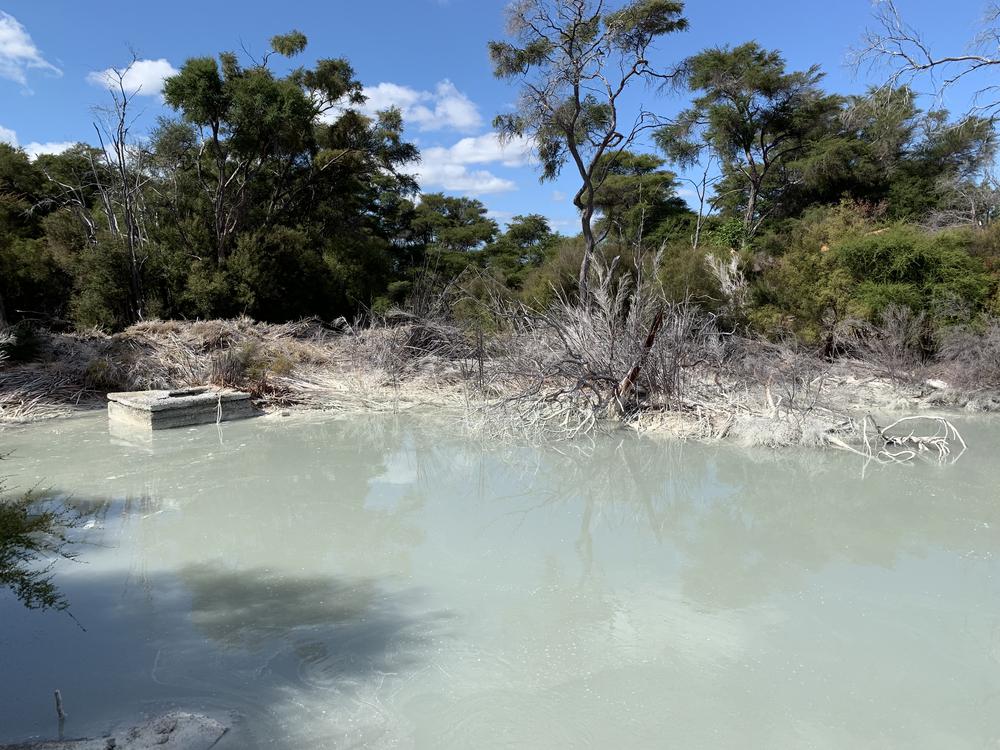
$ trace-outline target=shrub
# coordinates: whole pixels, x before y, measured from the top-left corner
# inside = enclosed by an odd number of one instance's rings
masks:
[[[983,387],[1000,388],[1000,318],[989,317],[974,324],[967,324],[950,327],[942,331],[940,335],[938,358],[948,367],[948,378],[957,384],[972,387]]]
[[[110,357],[104,356],[90,361],[84,371],[84,384],[88,389],[103,392],[109,392],[122,390],[128,387],[127,375],[120,364]]]
[[[797,231],[792,231],[788,249],[757,274],[753,284],[750,318],[757,330],[771,336],[776,322],[785,325],[806,341],[829,344],[835,328],[851,318],[877,324],[886,310],[903,307],[915,314],[925,313],[929,329],[968,320],[987,306],[994,283],[977,259],[968,253],[968,236],[955,232],[930,234],[906,225],[861,232],[866,223],[846,221],[842,211],[834,214],[813,213],[799,223]],[[839,241],[833,232],[839,226],[846,233]]]
[[[218,386],[238,388],[245,387],[248,383],[260,380],[266,373],[265,361],[260,352],[259,346],[254,342],[248,342],[237,347],[227,348],[216,353],[212,359],[209,375],[210,382]]]
[[[705,309],[716,311],[722,307],[723,295],[717,279],[708,268],[705,249],[693,249],[690,243],[684,242],[666,246],[661,255],[658,277],[666,299],[673,302],[678,302],[689,299]]]
[[[228,262],[236,300],[240,311],[260,320],[275,322],[291,320],[318,314],[322,317],[331,317],[333,309],[332,302],[336,296],[329,267],[308,237],[301,231],[280,227],[241,236],[236,250]]]
[[[926,234],[910,226],[897,226],[880,232],[844,241],[833,248],[830,258],[834,267],[844,269],[856,284],[851,296],[852,311],[865,319],[873,319],[891,305],[904,306],[916,312],[922,310],[932,313],[948,300],[957,299],[965,301],[971,310],[981,309],[989,294],[991,282],[981,265],[965,249],[960,235],[953,233]]]
[[[559,296],[575,297],[579,271],[583,256],[584,246],[581,238],[568,238],[561,241],[546,259],[542,265],[532,269],[524,277],[520,294],[522,301],[535,308],[545,308]]]
[[[38,358],[41,348],[41,341],[34,326],[23,321],[17,324],[0,330],[0,361],[21,362],[29,362]]]

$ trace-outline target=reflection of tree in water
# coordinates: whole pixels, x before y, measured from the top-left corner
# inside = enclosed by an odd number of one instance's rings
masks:
[[[387,593],[371,578],[344,580],[325,575],[295,576],[259,569],[226,570],[220,564],[189,566],[180,571],[180,579],[191,595],[190,616],[192,624],[214,642],[228,649],[274,651],[292,650],[297,671],[306,681],[319,683],[352,674],[407,670],[415,666],[434,639],[440,639],[449,616],[445,613],[420,611],[420,592],[410,591]]]
[[[51,568],[57,558],[70,556],[67,534],[70,528],[77,523],[76,517],[48,502],[43,502],[31,495],[12,497],[4,495],[5,488],[0,478],[0,592],[8,588],[26,608],[45,610],[49,609],[66,610],[70,604],[53,581]]]
[[[376,595],[374,581],[362,580],[352,584],[317,575],[306,577],[289,576],[258,568],[226,570],[221,560],[218,565],[200,564],[186,567],[179,572],[180,578],[191,593],[191,619],[195,626],[213,640],[231,647],[248,647],[270,638],[285,638],[291,631],[321,626],[333,626],[362,619],[373,609]]]
[[[0,590],[9,589],[21,603],[29,609],[69,611],[70,603],[57,586],[52,569],[60,559],[72,560],[77,556],[79,546],[86,541],[80,527],[86,527],[95,519],[103,519],[111,505],[109,501],[76,501],[64,493],[51,490],[37,490],[24,493],[13,492],[7,487],[4,478],[0,476]]]
[[[313,422],[302,425],[268,424],[241,437],[243,445],[211,455],[198,455],[180,470],[176,461],[150,465],[147,482],[163,488],[160,498],[173,511],[149,521],[156,531],[140,553],[159,564],[183,564],[194,557],[222,558],[234,566],[266,565],[277,568],[313,568],[324,561],[341,569],[363,569],[374,560],[386,571],[404,569],[411,549],[420,542],[423,533],[413,518],[423,505],[424,497],[403,487],[386,502],[371,503],[373,483],[386,472],[388,459],[402,449],[408,433],[393,420],[382,418]]]
[[[984,487],[964,486],[954,471],[945,479],[935,466],[889,467],[863,478],[849,457],[811,452],[781,454],[740,450],[733,447],[664,442],[631,437],[600,442],[590,450],[546,450],[508,453],[506,466],[493,466],[494,475],[514,472],[527,484],[521,514],[557,503],[581,503],[579,538],[575,542],[587,576],[601,559],[593,535],[597,528],[646,527],[658,543],[674,546],[682,555],[679,574],[686,596],[709,606],[738,607],[760,601],[772,593],[797,589],[807,577],[834,563],[890,567],[903,555],[923,556],[940,549],[963,554],[972,549],[994,550],[1000,540],[1000,508]]]

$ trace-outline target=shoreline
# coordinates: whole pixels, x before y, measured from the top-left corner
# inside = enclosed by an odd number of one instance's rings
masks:
[[[673,403],[642,403],[628,412],[595,408],[587,402],[529,392],[524,382],[500,376],[505,363],[482,352],[442,352],[440,342],[425,340],[441,333],[412,324],[363,329],[332,329],[313,321],[275,325],[240,319],[229,321],[151,321],[112,335],[96,332],[39,334],[33,361],[0,363],[0,427],[63,418],[106,408],[106,394],[111,391],[185,387],[210,383],[249,391],[263,414],[333,412],[348,413],[411,412],[430,413],[461,421],[463,428],[497,438],[520,436],[558,442],[597,428],[611,426],[672,438],[775,448],[829,444],[828,437],[850,433],[846,424],[869,418],[865,415],[942,417],[1000,412],[1000,392],[961,390],[931,378],[908,380],[888,377],[857,361],[796,360],[788,368],[801,368],[784,379],[770,371],[765,378],[726,381],[710,371],[688,373],[682,398]]]

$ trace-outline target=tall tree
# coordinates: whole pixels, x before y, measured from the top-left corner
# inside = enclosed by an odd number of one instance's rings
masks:
[[[428,248],[438,253],[465,253],[478,249],[492,241],[498,230],[497,223],[488,217],[486,205],[474,198],[448,196],[442,193],[430,193],[422,196],[412,221],[412,229]]]
[[[423,194],[410,219],[410,231],[414,241],[422,251],[422,264],[415,272],[415,289],[410,302],[417,311],[426,312],[433,307],[437,293],[471,265],[477,264],[484,259],[480,252],[495,239],[499,230],[497,223],[488,216],[486,206],[474,198],[448,196],[442,193]]]
[[[943,110],[920,111],[913,91],[904,87],[895,90],[873,89],[863,95],[847,97],[829,132],[807,144],[798,157],[788,164],[796,183],[783,195],[777,215],[781,218],[796,216],[813,204],[835,204],[845,198],[865,203],[894,219],[924,221],[937,211],[939,202],[949,196],[960,199],[974,214],[989,191],[983,192],[981,184],[995,153],[995,134],[992,124],[984,118],[970,117],[954,123]],[[975,219],[965,210],[960,211],[975,224]],[[943,213],[933,223],[948,219]]]
[[[658,130],[655,138],[670,160],[688,167],[702,156],[700,145],[704,145],[720,161],[725,179],[718,193],[718,200],[730,203],[740,214],[745,241],[751,239],[771,211],[773,202],[797,178],[790,166],[814,140],[828,133],[839,110],[841,98],[823,92],[818,86],[823,74],[815,66],[805,71],[786,72],[785,63],[778,52],[765,50],[754,42],[732,48],[712,48],[689,58],[685,66],[687,86],[696,96],[690,108],[681,113],[673,123]]]
[[[624,102],[626,92],[637,82],[670,82],[677,72],[655,68],[649,59],[650,46],[662,36],[687,29],[682,3],[669,0],[633,0],[616,10],[607,10],[604,0],[517,0],[506,10],[510,41],[493,41],[488,46],[496,77],[521,82],[520,96],[514,112],[497,116],[493,123],[503,138],[528,137],[534,142],[540,159],[543,179],[554,179],[569,160],[579,176],[580,186],[572,200],[579,213],[585,246],[578,281],[580,299],[588,299],[589,272],[597,240],[593,224],[599,191],[615,162],[615,157],[630,148],[640,134],[655,124],[656,118],[648,111],[629,112]]]
[[[167,104],[182,113],[183,119],[198,129],[199,152],[195,164],[198,180],[209,202],[215,247],[219,263],[224,262],[253,202],[270,214],[277,209],[292,189],[291,182],[297,164],[317,154],[315,128],[324,118],[333,117],[344,106],[363,102],[362,89],[346,59],[320,59],[313,69],[297,68],[285,77],[277,77],[267,64],[273,54],[291,57],[304,51],[307,41],[305,35],[294,31],[271,39],[271,52],[260,61],[244,67],[233,53],[221,53],[218,61],[209,57],[188,59],[178,74],[166,80],[163,93]],[[325,169],[349,153],[346,149],[331,155],[317,168]],[[267,186],[259,195],[254,189]]]

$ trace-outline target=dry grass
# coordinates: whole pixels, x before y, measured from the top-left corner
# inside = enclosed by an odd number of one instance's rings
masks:
[[[93,331],[76,334],[52,334],[45,337],[37,361],[27,364],[0,363],[0,422],[19,422],[65,415],[74,409],[102,407],[106,392],[181,388],[208,383],[247,390],[264,409],[285,407],[390,409],[418,403],[421,391],[431,403],[452,403],[459,399],[466,361],[456,359],[468,346],[455,344],[454,331],[440,324],[409,320],[356,331],[348,327],[333,329],[313,320],[277,325],[243,319],[194,322],[146,321],[113,336]]]
[[[565,300],[544,311],[497,304],[489,311],[496,324],[488,336],[479,325],[459,325],[447,319],[426,320],[398,312],[361,329],[342,324],[332,328],[314,320],[275,325],[245,319],[190,322],[148,321],[111,336],[96,331],[43,336],[37,361],[27,364],[0,363],[0,422],[25,421],[63,415],[74,409],[101,407],[108,391],[171,389],[211,383],[248,390],[263,409],[300,408],[359,411],[399,411],[430,408],[463,429],[496,439],[564,440],[623,425],[701,440],[731,439],[754,447],[866,445],[861,415],[898,405],[915,408],[921,403],[884,370],[847,361],[831,363],[792,347],[748,340],[719,329],[714,318],[686,304],[668,303],[653,287],[611,282],[609,273],[597,284],[594,300],[585,308]]]

